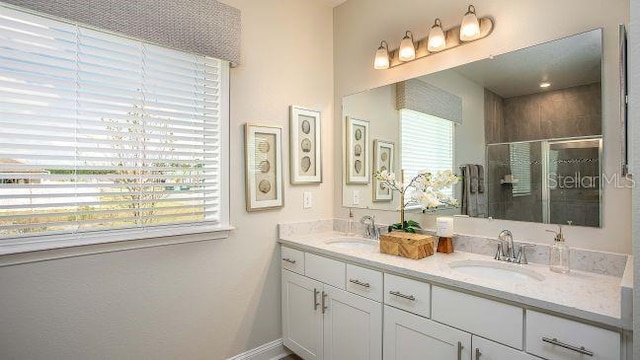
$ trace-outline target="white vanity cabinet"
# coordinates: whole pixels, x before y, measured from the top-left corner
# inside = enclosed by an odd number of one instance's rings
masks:
[[[384,310],[384,360],[469,360],[471,355],[471,334],[446,326],[425,318],[385,305]]]
[[[364,292],[369,297],[381,297],[381,285],[382,274],[371,270],[367,272],[360,269],[354,268],[351,274],[352,285],[356,285],[352,292],[344,290],[347,276],[344,270],[340,279],[341,269],[345,269],[346,264],[312,254],[305,254],[305,270],[300,274],[286,269],[292,264],[283,260],[282,268],[282,300],[283,344],[305,360],[382,360],[382,304],[369,298],[357,294],[360,288],[378,289],[379,294],[374,291]],[[325,283],[307,276],[309,272],[314,278],[323,279]],[[291,255],[291,251],[287,250],[286,254]]]
[[[356,265],[307,252],[283,247],[282,283],[283,343],[305,360],[542,360],[576,360],[580,359],[621,360],[621,331],[614,331],[532,310],[514,303],[431,284],[427,282]]]
[[[324,284],[290,271],[282,269],[282,304],[283,338],[283,344],[306,360],[323,360],[323,315],[321,309],[321,298]]]
[[[326,307],[324,317],[324,360],[382,360],[382,304],[330,286],[325,286],[325,303]]]

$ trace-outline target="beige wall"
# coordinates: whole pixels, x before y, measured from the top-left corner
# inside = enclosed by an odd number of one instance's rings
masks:
[[[332,217],[333,208],[333,123],[332,9],[318,1],[284,0],[224,0],[242,11],[242,66],[231,70],[231,220],[237,228],[229,239],[79,257],[4,267],[0,267],[0,359],[224,359],[281,337],[280,310],[280,268],[275,225],[280,222]],[[243,123],[249,122],[274,124],[284,126],[284,149],[288,149],[288,107],[292,104],[323,110],[324,183],[319,186],[288,186],[288,150],[285,155],[286,194],[285,209],[248,214],[244,206]],[[302,210],[302,194],[304,190],[313,192],[314,208]]]
[[[605,173],[609,175],[619,173],[619,158],[618,31],[618,23],[628,23],[629,2],[625,0],[524,0],[518,1],[476,0],[474,4],[480,16],[489,15],[495,18],[496,28],[489,38],[385,71],[374,71],[372,64],[375,51],[381,40],[386,39],[392,48],[397,47],[405,30],[411,29],[418,39],[425,36],[434,17],[439,16],[446,27],[459,23],[468,3],[466,0],[432,1],[396,0],[392,4],[384,0],[350,0],[336,9],[334,23],[335,100],[337,104],[343,96],[470,62],[532,45],[600,27],[604,28],[603,131],[605,139],[604,160]],[[603,229],[573,227],[565,232],[570,246],[625,253],[631,253],[631,190],[607,186],[604,191],[604,210]],[[458,219],[456,221],[456,232],[494,237],[504,228],[511,228],[517,240],[549,243],[553,240],[545,231],[549,225],[478,219]],[[347,212],[341,205],[341,184],[336,183],[336,215],[345,216]],[[396,219],[394,215],[381,212],[378,217],[381,221]],[[335,126],[335,138],[341,138],[341,127]],[[432,218],[422,218],[427,227],[434,222]],[[356,211],[356,217],[372,211]],[[335,162],[340,162],[340,155],[336,153]],[[336,109],[336,119],[341,115]],[[336,166],[338,172],[342,167]]]
[[[399,112],[396,108],[396,84],[370,90],[345,97],[342,102],[343,113],[342,126],[346,126],[346,117],[350,116],[362,120],[369,121],[370,143],[374,140],[383,140],[395,143],[394,164],[399,164],[401,151],[400,146]],[[395,193],[393,201],[388,202],[373,202],[373,191],[371,185],[350,185],[344,184],[342,202],[344,206],[393,210],[398,208],[399,198]],[[353,204],[353,191],[359,192],[359,205]],[[370,151],[373,160],[373,146]],[[373,161],[370,166],[374,172]]]
[[[629,120],[631,148],[631,172],[639,173],[640,167],[640,50],[640,0],[630,0],[630,11],[629,42],[628,46],[629,54],[628,70],[629,72]],[[633,309],[640,309],[640,191],[634,188],[633,195],[633,244],[634,266],[634,282]],[[640,359],[640,311],[633,311],[633,325],[634,329],[633,340],[633,359]]]

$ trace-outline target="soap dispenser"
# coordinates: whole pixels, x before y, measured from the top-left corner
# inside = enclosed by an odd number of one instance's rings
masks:
[[[349,236],[354,236],[356,235],[355,228],[356,225],[354,219],[353,209],[349,208],[349,217],[347,227],[346,235]]]
[[[561,225],[559,228],[559,233],[551,230],[546,230],[549,232],[555,233],[554,243],[550,249],[549,260],[550,270],[554,272],[563,273],[568,273],[570,270],[570,249],[566,244]]]

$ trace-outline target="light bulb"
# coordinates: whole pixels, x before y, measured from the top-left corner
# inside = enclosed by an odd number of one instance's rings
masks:
[[[476,15],[475,8],[473,5],[469,5],[467,12],[463,18],[460,31],[460,41],[468,41],[475,40],[480,33],[479,21]]]
[[[440,19],[436,19],[429,33],[428,40],[428,51],[432,52],[436,52],[445,49],[446,45],[446,41],[444,31],[443,31]]]
[[[386,41],[382,41],[379,48],[376,52],[374,62],[374,69],[388,69],[390,66],[390,62],[388,49],[388,45]]]
[[[416,51],[411,31],[407,31],[404,38],[401,42],[399,50],[399,59],[404,62],[414,60],[416,55]]]

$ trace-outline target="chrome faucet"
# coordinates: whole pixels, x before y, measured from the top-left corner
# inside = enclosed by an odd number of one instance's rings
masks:
[[[526,248],[535,247],[535,245],[521,243],[517,251],[513,239],[513,234],[508,230],[503,230],[498,236],[498,245],[496,253],[494,259],[501,261],[505,261],[520,264],[529,264],[526,256]]]
[[[379,240],[379,235],[380,234],[379,229],[376,225],[375,222],[375,217],[373,216],[366,215],[361,218],[360,223],[364,225],[365,225],[365,236],[371,239]]]
[[[516,260],[517,256],[516,252],[514,248],[513,235],[509,230],[504,230],[499,234],[498,239],[503,247],[499,247],[502,251],[500,258],[507,261],[513,262]]]

